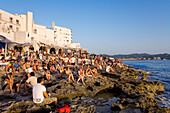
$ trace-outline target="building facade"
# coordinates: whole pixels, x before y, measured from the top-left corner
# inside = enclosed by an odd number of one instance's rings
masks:
[[[39,50],[39,48],[43,45],[47,45],[45,46],[56,48],[54,47],[63,48],[67,47],[79,49],[80,47],[80,43],[73,43],[72,40],[72,30],[65,27],[55,26],[55,23],[53,22],[51,27],[47,27],[45,26],[36,24],[33,19],[33,14],[32,12],[28,12],[25,14],[19,14],[21,15],[16,14],[12,14],[7,12],[0,9],[0,39],[2,39],[2,37],[14,42],[23,43],[32,43],[35,50]]]

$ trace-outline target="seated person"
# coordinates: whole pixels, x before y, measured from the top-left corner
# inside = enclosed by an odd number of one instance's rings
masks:
[[[31,67],[31,64],[29,60],[27,60],[27,61],[23,66],[24,71],[26,69],[27,67],[27,69]]]
[[[19,93],[20,86],[22,89],[24,86],[25,81],[27,80],[29,75],[27,75],[31,73],[27,73],[25,74],[24,75],[21,79],[19,83],[16,84],[17,88],[17,93]],[[22,86],[22,84],[23,84],[23,85]]]
[[[9,72],[12,72],[14,60],[9,60],[8,63],[8,68]]]
[[[97,69],[100,70],[102,70],[102,67],[100,63],[97,64]]]
[[[95,66],[91,71],[91,73],[94,77],[95,76],[98,74],[97,69]]]
[[[24,84],[24,93],[23,93],[25,96],[26,92],[27,87],[32,89],[35,84],[37,84],[37,77],[36,77],[34,72],[29,73],[31,74],[27,74],[28,78]]]
[[[21,69],[20,68],[20,64],[16,59],[13,64],[13,71],[15,75],[15,71],[16,71],[20,72],[17,74],[20,74]]]
[[[7,73],[8,69],[8,61],[7,63],[4,57],[3,57],[0,63],[1,65],[0,66],[0,70],[5,70]]]
[[[13,85],[13,74],[12,73],[8,73],[3,83],[2,91],[3,90],[7,87],[9,88],[11,93],[13,93],[13,89],[12,91]]]
[[[48,69],[47,64],[44,64],[43,67],[44,70],[47,70]]]
[[[81,80],[83,84],[84,85],[85,85],[84,80],[84,71],[81,67],[80,70],[78,72],[79,77],[77,81],[77,84],[80,84],[78,83],[79,81],[80,80]]]
[[[110,65],[109,63],[106,68],[106,72],[115,72],[111,66]]]
[[[44,79],[43,77],[39,77],[37,80],[37,84],[33,86],[33,91],[32,89],[33,93],[33,101],[36,105],[41,106],[48,104],[50,104],[54,102],[54,105],[57,106],[57,98],[56,97],[50,98],[49,97],[46,91],[46,89],[44,85],[43,87]]]
[[[50,68],[50,72],[51,74],[55,74],[56,73],[56,69],[54,65],[52,64]]]
[[[65,70],[67,77],[69,84],[70,82],[70,80],[71,78],[74,83],[75,81],[73,75],[70,69],[68,68],[70,67],[66,67],[66,70]]]
[[[118,68],[123,68],[124,66],[123,62],[119,62],[117,65],[120,67]]]
[[[87,77],[89,75],[91,75],[91,69],[89,67],[91,66],[87,65],[86,72]]]
[[[97,72],[97,69],[96,68],[90,69],[89,66],[89,64],[86,69],[86,75],[89,76],[96,76]]]
[[[46,69],[44,77],[44,79],[49,81],[50,79],[51,81],[52,75],[50,73],[50,71]]]
[[[38,63],[39,66],[39,70],[42,71],[43,71],[43,67],[41,62]]]
[[[33,70],[38,71],[39,71],[39,64],[37,60],[34,60],[33,66]]]
[[[56,68],[57,73],[59,74],[59,78],[61,78],[64,71],[64,65],[60,65],[59,67],[59,64]]]

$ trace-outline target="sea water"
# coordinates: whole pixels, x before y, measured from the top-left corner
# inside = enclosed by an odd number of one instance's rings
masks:
[[[165,90],[164,94],[159,95],[158,104],[165,107],[169,107],[170,109],[170,60],[130,60],[126,61],[123,61],[123,63],[130,66],[137,65],[147,65],[143,67],[137,67],[141,70],[146,72],[150,72],[149,76],[151,77],[147,79],[150,81],[159,81],[163,83],[164,85]]]

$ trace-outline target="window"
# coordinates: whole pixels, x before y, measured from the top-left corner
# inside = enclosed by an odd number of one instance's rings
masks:
[[[19,24],[19,20],[16,20],[16,24]]]
[[[12,24],[13,18],[10,17],[10,21]]]
[[[16,32],[19,32],[19,27],[16,27]]]
[[[11,24],[9,27],[11,31],[13,27],[13,26]]]
[[[37,29],[34,29],[34,34],[37,34]]]
[[[35,40],[34,39],[34,37],[31,37],[31,41]]]

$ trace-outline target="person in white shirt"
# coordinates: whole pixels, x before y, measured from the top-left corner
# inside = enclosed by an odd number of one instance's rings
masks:
[[[43,77],[39,77],[37,80],[37,84],[33,86],[33,102],[39,106],[42,106],[48,104],[52,104],[50,103],[54,102],[54,105],[57,106],[57,98],[56,97],[50,98],[49,97],[46,91],[46,89],[44,85],[43,87],[44,79]]]
[[[109,63],[106,68],[106,72],[114,72],[113,68],[109,66],[111,65]]]
[[[71,65],[75,65],[76,59],[77,58],[73,57],[71,59]]]

